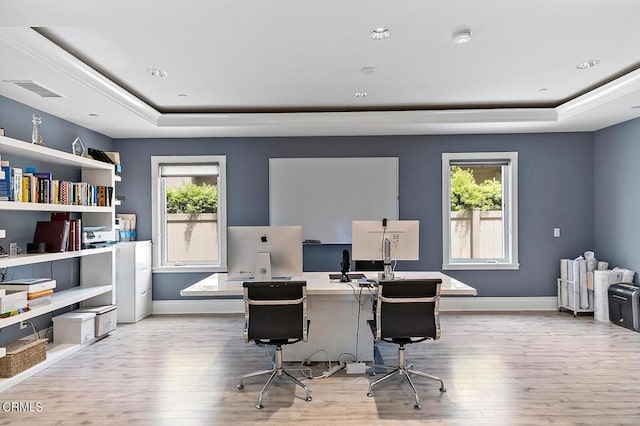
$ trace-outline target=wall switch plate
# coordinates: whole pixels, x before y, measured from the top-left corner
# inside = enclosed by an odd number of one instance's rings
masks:
[[[0,229],[0,238],[6,238],[6,230],[2,229]]]
[[[14,256],[18,255],[18,244],[14,242],[10,242],[12,243],[9,243],[9,254],[10,256]]]
[[[560,237],[560,228],[554,228],[553,231],[553,236],[556,237]]]

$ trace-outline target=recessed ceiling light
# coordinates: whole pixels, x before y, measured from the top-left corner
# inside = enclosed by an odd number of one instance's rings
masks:
[[[100,114],[93,113],[89,113],[89,116],[92,117],[98,117],[99,115]]]
[[[371,66],[366,66],[362,68],[361,69],[361,73],[366,74],[372,74],[376,72],[377,71],[375,67]]]
[[[471,30],[467,29],[466,29],[453,33],[453,40],[455,44],[464,44],[468,43],[471,39]]]
[[[640,109],[640,105],[636,105],[634,106],[630,107],[633,109]]]
[[[540,92],[545,92],[549,90],[546,88],[541,88],[537,90]]]
[[[185,98],[189,96],[188,95],[183,93],[181,93],[177,96]]]
[[[366,92],[355,92],[354,96],[361,99],[366,98],[368,95],[368,93]]]
[[[168,74],[164,71],[156,68],[148,68],[147,71],[151,76],[156,77],[160,77],[160,78],[168,76],[166,75]]]
[[[370,33],[369,37],[375,40],[381,40],[386,39],[390,37],[390,30],[386,28],[380,27],[375,29]]]
[[[576,66],[577,69],[586,69],[591,68],[599,64],[600,62],[600,60],[596,60],[598,59],[594,60],[589,60],[581,63]]]

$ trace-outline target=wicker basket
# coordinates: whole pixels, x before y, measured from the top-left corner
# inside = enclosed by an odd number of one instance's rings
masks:
[[[22,340],[18,340],[11,343],[6,346],[6,355],[0,359],[0,377],[5,378],[12,377],[38,364],[46,359],[46,346],[49,339],[38,339],[28,341]]]

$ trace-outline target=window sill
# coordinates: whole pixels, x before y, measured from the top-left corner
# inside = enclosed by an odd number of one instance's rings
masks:
[[[519,263],[512,264],[502,263],[486,263],[469,263],[447,264],[443,264],[442,267],[443,270],[519,270]]]
[[[182,266],[167,266],[153,267],[152,272],[155,273],[207,273],[226,272],[226,267],[219,267],[207,265],[186,265]]]

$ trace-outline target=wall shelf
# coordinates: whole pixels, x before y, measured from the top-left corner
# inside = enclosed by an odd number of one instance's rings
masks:
[[[33,308],[32,310],[6,318],[0,318],[0,328],[6,327],[56,310],[88,299],[112,291],[111,286],[98,286],[94,287],[82,286],[56,292],[51,296],[51,303]]]
[[[0,268],[16,267],[75,258],[79,258],[80,285],[55,291],[49,303],[37,306],[31,310],[11,317],[0,319],[0,330],[27,320],[51,313],[57,310],[77,304],[83,306],[102,306],[116,303],[115,292],[116,273],[115,268],[115,253],[114,244],[106,247],[53,253],[31,254],[26,253],[14,256],[0,258]],[[0,156],[14,164],[20,164],[20,160],[34,160],[45,165],[56,165],[80,171],[80,181],[95,185],[115,187],[115,182],[121,179],[115,176],[114,165],[96,160],[6,137],[0,135]],[[87,206],[6,201],[0,201],[0,212],[20,212],[20,221],[39,220],[42,215],[37,212],[68,212],[81,214],[82,225],[115,229],[115,206]],[[0,379],[0,392],[88,345],[55,345],[49,344],[47,352],[47,360],[9,379]],[[0,219],[0,228],[5,229],[10,234],[14,224],[5,213]],[[26,227],[20,227],[21,223],[15,226],[14,232],[21,235],[10,235],[17,240],[31,238],[26,234]]]
[[[70,251],[54,253],[32,254],[26,253],[8,257],[0,258],[0,268],[4,268],[18,266],[54,261],[72,258],[96,255],[113,251],[113,246],[112,246],[74,251]]]
[[[87,169],[106,170],[114,172],[114,168],[113,164],[105,163],[89,158],[79,156],[43,146],[33,144],[4,136],[0,136],[0,155],[9,157],[13,156],[28,159],[43,161],[52,164],[56,164],[83,169]]]
[[[0,378],[0,393],[36,374],[42,371],[48,367],[58,362],[89,345],[101,339],[99,338],[83,344],[48,344],[47,349],[46,360],[10,378]]]
[[[92,206],[70,205],[42,203],[20,202],[8,201],[0,201],[0,210],[15,211],[33,211],[56,212],[77,212],[81,213],[94,212],[104,212],[109,213],[113,207]]]

